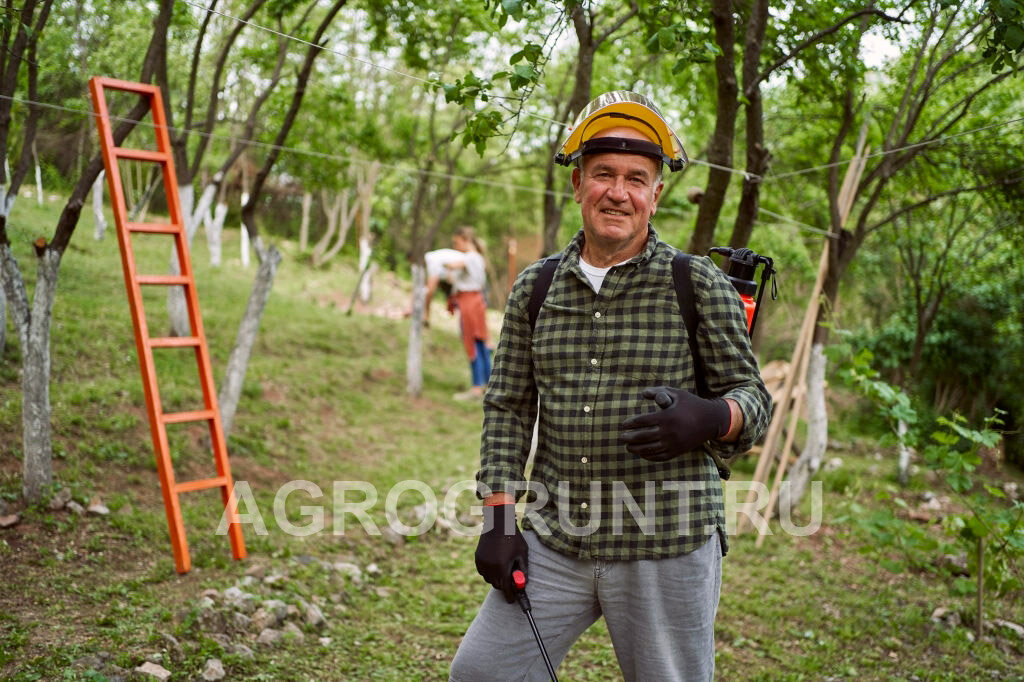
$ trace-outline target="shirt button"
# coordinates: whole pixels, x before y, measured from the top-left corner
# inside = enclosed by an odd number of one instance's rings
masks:
[[[600,311],[596,311],[594,315],[595,318],[599,318],[601,317],[601,313]]]
[[[592,363],[590,364],[594,366],[598,365],[598,361],[596,358],[592,358],[590,362]]]
[[[581,503],[581,509],[587,509],[588,507],[588,503],[586,502]]]
[[[586,406],[584,406],[583,410],[585,413],[589,413],[591,411],[591,407],[588,405]]]
[[[586,463],[588,462],[588,458],[585,456],[583,457],[581,457],[581,462],[585,464]]]

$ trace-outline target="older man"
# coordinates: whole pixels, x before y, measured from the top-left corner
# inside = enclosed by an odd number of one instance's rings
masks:
[[[662,189],[662,164],[678,171],[687,160],[679,140],[652,103],[640,94],[617,91],[600,96],[582,112],[555,160],[573,166],[572,184],[584,225],[562,253],[534,321],[528,309],[544,260],[521,273],[508,300],[491,381],[485,397],[479,484],[485,523],[476,554],[477,569],[493,587],[469,629],[452,664],[451,680],[546,680],[546,668],[517,600],[512,570],[525,571],[535,619],[555,666],[586,628],[603,615],[625,680],[709,680],[714,672],[714,626],[726,540],[721,480],[709,452],[726,456],[749,449],[767,425],[771,405],[749,345],[742,306],[732,286],[708,258],[692,258],[689,273],[698,315],[697,345],[709,398],[697,396],[698,379],[674,285],[672,263],[677,250],[660,240],[651,225]],[[539,415],[538,443],[530,481],[524,479],[533,425]],[[515,523],[515,501],[526,492],[522,533]]]

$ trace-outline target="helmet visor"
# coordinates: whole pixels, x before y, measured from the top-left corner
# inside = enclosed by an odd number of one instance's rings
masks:
[[[688,161],[679,139],[669,126],[660,112],[648,98],[638,93],[626,91],[613,91],[599,96],[579,113],[569,135],[555,159],[558,164],[569,165],[583,154],[592,153],[602,147],[586,144],[594,135],[609,128],[625,126],[636,129],[652,141],[660,151],[659,157],[673,171],[681,169]],[[643,151],[626,149],[619,150],[628,153],[637,153],[652,156],[644,146]]]

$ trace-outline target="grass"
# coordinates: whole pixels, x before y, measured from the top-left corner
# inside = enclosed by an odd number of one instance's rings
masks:
[[[336,481],[370,481],[381,496],[367,511],[376,528],[388,527],[386,492],[403,481],[422,481],[440,504],[451,486],[474,476],[481,419],[479,407],[451,401],[469,375],[453,328],[441,313],[426,336],[424,393],[414,400],[405,395],[406,322],[386,316],[342,313],[356,276],[346,264],[311,273],[288,246],[251,361],[229,446],[235,480],[248,482],[268,535],[245,529],[249,559],[233,562],[226,537],[216,535],[221,503],[213,490],[182,496],[194,570],[180,577],[174,570],[149,436],[115,240],[93,241],[88,216],[64,259],[54,314],[52,387],[56,482],[84,504],[97,495],[113,510],[109,517],[82,516],[20,504],[20,350],[12,327],[0,367],[0,498],[23,519],[0,537],[0,678],[102,680],[116,668],[132,669],[146,660],[158,660],[179,679],[194,679],[211,656],[222,659],[231,679],[445,680],[448,663],[487,589],[472,567],[475,540],[434,527],[421,536],[368,535],[355,517],[335,506]],[[950,578],[939,571],[899,566],[899,555],[880,560],[855,518],[890,503],[892,461],[877,461],[872,447],[854,444],[838,470],[821,473],[825,502],[821,529],[805,538],[776,533],[757,549],[751,535],[731,538],[717,626],[717,673],[722,680],[909,680],[1024,679],[1024,643],[1002,636],[971,643],[966,627],[946,629],[930,621],[935,606],[946,606],[968,619],[973,603],[950,593]],[[223,371],[254,273],[228,257],[220,270],[207,265],[201,235],[195,245],[195,270],[216,376]],[[203,590],[241,586],[261,603],[318,604],[327,625],[303,627],[275,648],[261,648],[227,622],[228,610],[203,604]],[[619,675],[606,630],[600,621],[585,634],[558,671],[562,680],[615,680]],[[33,278],[28,241],[55,223],[55,209],[21,201],[12,218],[12,241],[28,280]],[[170,433],[179,477],[205,477],[212,472],[201,429],[180,426]],[[164,359],[161,387],[168,402],[188,404],[194,364],[186,355]],[[297,491],[282,500],[282,516],[297,527],[323,521],[323,530],[301,538],[285,534],[274,519],[275,496],[284,482],[307,480],[323,497]],[[1024,623],[1024,604],[1019,593],[988,600],[986,616]],[[392,501],[397,520],[412,527],[423,512],[423,496],[411,491]],[[393,282],[378,289],[375,305],[392,311],[403,306],[407,290]],[[904,498],[935,488],[920,474]],[[358,582],[334,565],[353,562],[364,571]],[[456,514],[466,515],[471,501],[468,493],[456,497]],[[237,254],[237,232],[228,231],[224,254]],[[164,263],[162,244],[146,252],[152,263]],[[252,658],[230,648],[239,642],[255,650]],[[149,305],[159,329],[162,301]],[[750,477],[750,460],[740,463],[737,477]],[[363,494],[351,489],[343,501],[358,504]],[[799,524],[812,517],[807,505],[796,515]]]

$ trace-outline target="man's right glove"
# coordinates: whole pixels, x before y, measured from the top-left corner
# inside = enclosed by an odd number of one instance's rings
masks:
[[[480,537],[475,555],[475,561],[477,569],[484,579],[496,589],[502,592],[507,602],[513,604],[516,600],[516,590],[512,577],[513,569],[519,569],[527,573],[528,563],[528,545],[515,522],[515,504],[503,504],[483,506],[484,522],[484,531]]]

